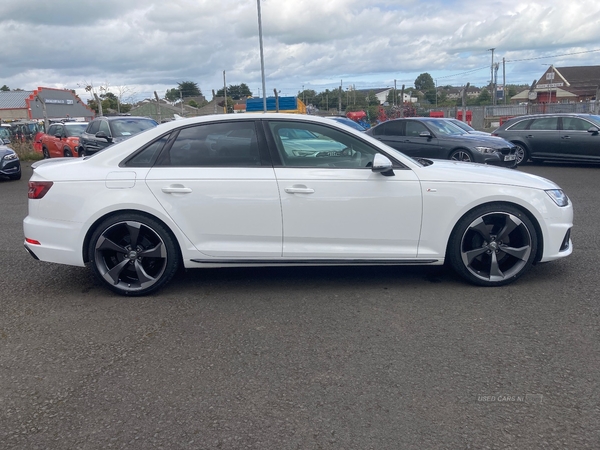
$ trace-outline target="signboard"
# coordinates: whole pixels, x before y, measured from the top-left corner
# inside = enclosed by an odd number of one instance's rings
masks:
[[[560,82],[558,83],[542,84],[538,84],[537,83],[536,88],[541,89],[555,88],[564,86],[564,82]]]
[[[46,104],[60,104],[73,105],[74,103],[74,101],[69,99],[45,99],[44,102]]]

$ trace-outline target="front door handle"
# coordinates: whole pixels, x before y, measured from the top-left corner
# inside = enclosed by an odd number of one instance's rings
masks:
[[[288,187],[284,189],[286,193],[293,194],[297,194],[295,193],[302,194],[310,194],[314,193],[314,189],[308,188],[304,186],[291,186],[293,187]]]

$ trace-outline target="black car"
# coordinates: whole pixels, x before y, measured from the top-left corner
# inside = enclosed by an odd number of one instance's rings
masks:
[[[0,144],[0,177],[4,177],[8,178],[12,180],[19,180],[21,177],[21,168],[20,161],[18,156],[13,150],[6,146]]]
[[[574,114],[563,113],[559,114],[530,115],[513,118],[502,124],[492,135],[501,137],[517,145],[517,164],[531,160],[536,162],[549,161],[563,161],[600,162],[600,116],[588,114]]]
[[[156,127],[158,123],[152,119],[144,117],[126,116],[111,116],[109,117],[99,117],[91,121],[79,139],[79,145],[78,154],[81,156],[88,156],[113,144],[127,139],[137,134],[150,128]]]
[[[406,118],[386,121],[366,131],[371,136],[411,157],[420,158],[446,159],[495,165],[506,167],[516,167],[516,146],[501,138],[481,135],[468,134],[448,120],[441,118]]]

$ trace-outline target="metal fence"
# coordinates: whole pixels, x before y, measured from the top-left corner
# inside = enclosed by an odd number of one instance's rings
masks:
[[[509,105],[483,106],[470,106],[466,108],[472,114],[471,126],[476,129],[480,130],[497,128],[502,121],[512,117],[533,114],[572,113],[584,113],[597,114],[597,106],[595,100],[590,102],[568,103],[539,104]],[[445,118],[457,118],[461,107],[442,107],[434,109],[443,113]]]

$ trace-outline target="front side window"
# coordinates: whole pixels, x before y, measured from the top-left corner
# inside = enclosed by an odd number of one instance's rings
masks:
[[[574,117],[562,117],[562,126],[563,130],[580,131],[586,131],[590,128],[594,126],[594,125],[587,121],[580,118]]]
[[[372,166],[373,159],[377,151],[367,144],[353,136],[332,128],[320,124],[271,121],[269,125],[272,134],[283,165],[290,167],[319,167],[342,168],[366,168]]]
[[[48,130],[48,135],[54,136],[58,134],[58,125],[51,125]]]
[[[87,130],[87,133],[94,135],[99,131],[101,120],[95,120],[90,123]]]
[[[164,152],[157,164],[161,166],[186,167],[248,167],[257,166],[261,164],[255,126],[253,122],[234,121],[221,123],[203,124],[181,129],[177,137],[171,146],[168,152]]]
[[[528,120],[522,120],[507,128],[509,129],[506,130],[514,131],[523,130],[527,129],[528,126],[531,121],[531,119],[526,119]]]
[[[410,121],[406,121],[406,130],[405,132],[406,136],[413,137],[419,137],[421,132],[426,132],[428,131],[426,127],[422,124],[416,121],[412,121],[408,120]]]
[[[100,122],[99,131],[102,132],[103,132],[108,136],[112,136],[108,123],[104,120],[103,120],[101,121]]]
[[[125,137],[132,136],[153,127],[157,126],[157,122],[153,120],[149,119],[128,118],[126,119],[120,119],[111,121],[112,137]]]

